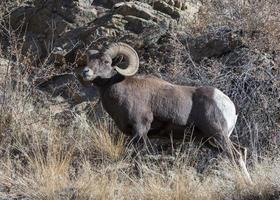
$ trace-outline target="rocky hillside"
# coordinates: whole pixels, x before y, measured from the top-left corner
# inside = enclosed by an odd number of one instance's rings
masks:
[[[125,42],[135,48],[140,58],[139,74],[151,74],[174,83],[189,85],[209,85],[217,87],[233,99],[239,109],[239,118],[232,139],[249,148],[249,162],[252,166],[269,154],[271,158],[279,154],[280,136],[280,29],[279,18],[280,3],[276,1],[253,1],[241,0],[235,1],[207,0],[52,0],[5,0],[0,2],[0,102],[1,108],[0,143],[1,147],[9,146],[0,151],[0,155],[6,160],[17,158],[16,162],[29,163],[23,157],[34,151],[30,133],[34,130],[40,130],[42,148],[48,145],[46,139],[52,131],[46,124],[37,125],[36,119],[45,123],[48,119],[54,120],[60,131],[68,131],[71,125],[73,133],[87,131],[78,126],[83,118],[97,126],[96,131],[101,130],[98,124],[100,120],[108,120],[108,116],[103,111],[98,101],[98,95],[95,88],[82,86],[73,74],[75,70],[85,65],[85,52],[89,49],[101,49],[114,42]],[[82,153],[90,158],[85,162],[94,163],[94,156],[85,151],[75,151],[74,160],[68,161],[78,172]],[[208,159],[204,158],[205,152],[198,156],[201,160],[196,169],[205,172],[204,161]],[[12,128],[14,116],[19,116],[19,113],[25,113],[24,118],[31,121],[22,124],[18,118]],[[14,146],[20,141],[15,140],[19,135],[26,151],[24,154]],[[79,145],[91,148],[82,136],[76,140],[83,142]],[[75,196],[73,187],[64,192]],[[26,128],[25,124],[35,124],[39,127]],[[72,138],[65,137],[65,143],[71,144]],[[26,106],[28,101],[28,108],[13,110],[19,106]],[[7,192],[2,186],[0,177],[0,192]],[[267,199],[277,199],[277,194],[272,192],[272,197]],[[24,101],[19,100],[19,94],[25,97]],[[145,197],[136,195],[135,198],[146,199]],[[275,186],[272,190],[277,191],[280,186]],[[233,199],[240,199],[242,195],[237,197],[233,195]],[[108,127],[114,127],[109,120]],[[13,163],[16,169],[20,164]],[[11,191],[12,185],[7,186]],[[215,195],[208,199],[215,199]],[[118,131],[114,130],[112,136]]]
[[[99,49],[113,42],[122,41],[132,45],[138,52],[141,62],[140,73],[152,74],[177,83],[193,85],[212,85],[221,89],[231,97],[240,106],[240,116],[239,125],[237,129],[240,139],[245,140],[252,138],[255,131],[265,132],[265,136],[260,135],[254,140],[261,141],[260,146],[267,142],[262,139],[275,138],[279,144],[280,103],[279,88],[279,46],[270,44],[279,42],[279,27],[275,19],[274,11],[279,4],[259,3],[254,4],[224,2],[219,5],[209,2],[180,0],[176,1],[143,1],[120,1],[116,0],[100,1],[79,0],[63,1],[50,0],[46,1],[38,0],[21,2],[17,7],[11,7],[2,17],[3,24],[1,42],[3,55],[7,57],[12,56],[13,60],[31,66],[33,73],[29,76],[30,81],[42,83],[54,75],[65,73],[71,73],[74,68],[84,65],[83,54],[87,49]],[[54,94],[55,98],[62,99],[56,96],[62,93],[62,98],[71,99],[71,106],[81,103],[87,99],[96,99],[95,92],[81,87],[70,74],[64,77],[57,77],[40,85],[43,90]],[[234,11],[240,13],[228,13],[226,6],[231,6]],[[261,17],[268,13],[265,21],[259,21]],[[261,14],[256,12],[262,7],[270,11],[263,10]],[[71,83],[72,90],[64,89]],[[216,12],[220,12],[222,16],[215,16]],[[249,14],[256,15],[251,20]],[[264,29],[271,29],[269,34]],[[20,59],[14,54],[21,54]],[[233,21],[239,17],[241,21]]]

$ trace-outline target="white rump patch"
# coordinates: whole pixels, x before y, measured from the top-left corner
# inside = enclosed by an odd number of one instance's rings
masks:
[[[213,98],[216,103],[218,107],[221,111],[226,121],[228,129],[228,136],[230,136],[235,126],[237,120],[237,116],[235,106],[231,99],[221,91],[220,90],[215,88]]]

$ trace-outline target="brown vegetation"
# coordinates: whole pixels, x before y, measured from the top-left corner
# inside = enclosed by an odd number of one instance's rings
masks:
[[[138,165],[142,166],[140,174],[135,171],[135,161],[131,155],[133,150],[128,144],[127,138],[118,132],[108,115],[92,119],[87,116],[95,112],[95,106],[91,104],[82,113],[71,108],[65,109],[63,104],[53,104],[48,95],[36,90],[36,84],[28,79],[37,79],[68,70],[64,67],[57,69],[50,63],[50,57],[32,66],[33,57],[21,53],[23,39],[10,29],[9,25],[3,22],[2,17],[24,1],[9,1],[3,1],[1,5],[1,32],[9,35],[9,51],[1,52],[1,57],[6,58],[9,62],[1,62],[0,83],[0,198],[7,199],[205,199],[252,199],[275,200],[280,198],[280,159],[279,155],[280,133],[280,89],[279,18],[279,1],[246,1],[203,1],[204,6],[196,23],[186,25],[165,35],[157,44],[148,44],[138,49],[142,66],[141,73],[151,73],[173,82],[194,85],[211,85],[219,88],[231,97],[239,107],[240,114],[232,139],[249,148],[249,168],[254,184],[249,186],[245,182],[240,172],[221,156],[217,157],[214,153],[202,145],[194,144],[190,141],[175,141],[171,139],[166,143],[153,139],[157,153],[153,156],[142,151]],[[226,26],[239,31],[242,36],[242,44],[225,54],[194,61],[189,50],[182,40],[181,29],[194,38],[201,36],[206,32],[215,34],[216,27]],[[58,110],[64,110],[58,116]]]

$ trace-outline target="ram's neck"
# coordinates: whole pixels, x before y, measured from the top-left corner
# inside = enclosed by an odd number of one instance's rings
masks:
[[[119,74],[116,74],[110,78],[106,79],[98,78],[93,81],[94,84],[98,89],[101,95],[109,88],[113,86],[113,85],[122,81],[126,78],[125,77]]]

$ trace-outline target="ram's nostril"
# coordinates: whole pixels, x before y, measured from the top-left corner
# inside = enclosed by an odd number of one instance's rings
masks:
[[[85,73],[89,72],[89,69],[87,68],[86,67],[83,71],[83,73]]]

